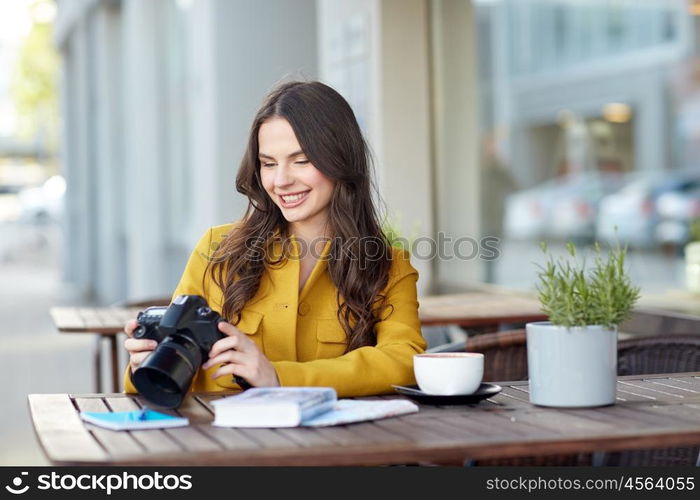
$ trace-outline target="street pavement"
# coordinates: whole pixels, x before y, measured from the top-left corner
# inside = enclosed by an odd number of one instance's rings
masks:
[[[77,393],[92,392],[92,378],[91,363],[94,344],[92,337],[58,334],[52,324],[48,311],[51,306],[61,303],[61,293],[58,244],[57,231],[33,227],[10,227],[3,223],[0,227],[0,369],[0,392],[3,407],[0,416],[0,465],[48,465],[33,432],[26,396],[31,393]]]

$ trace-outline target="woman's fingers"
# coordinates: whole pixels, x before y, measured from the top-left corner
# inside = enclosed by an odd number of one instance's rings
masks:
[[[252,371],[248,365],[244,364],[229,363],[222,366],[211,376],[212,379],[216,379],[225,375],[236,375],[242,377],[250,382],[250,378]]]
[[[132,319],[127,322],[124,328],[124,333],[129,337],[133,337],[133,331],[137,328],[138,324],[137,320],[136,319]]]
[[[236,337],[226,337],[221,339],[214,343],[208,354],[209,358],[214,358],[223,352],[228,351],[226,350],[236,349],[239,343],[239,339]]]
[[[201,367],[205,370],[217,364],[228,363],[244,364],[249,355],[245,353],[233,350],[227,350],[219,354],[214,357],[210,357]]]
[[[130,359],[130,364],[132,371],[139,367],[148,356],[150,355],[151,351],[142,351],[144,352],[139,352],[131,354]]]
[[[149,351],[149,352],[155,349],[158,343],[154,340],[144,339],[139,339],[127,338],[124,343],[124,346],[129,353]]]
[[[220,322],[219,327],[220,330],[228,335],[214,344],[209,352],[209,358],[213,358],[222,352],[231,349],[236,349],[237,351],[248,352],[252,351],[257,348],[254,343],[243,333],[228,323]],[[225,327],[227,324],[231,329]]]
[[[220,321],[218,324],[218,329],[223,333],[228,336],[237,336],[241,335],[246,336],[240,330],[233,325],[225,321]]]
[[[218,324],[219,330],[227,336],[215,343],[210,350],[208,361],[202,365],[205,370],[217,364],[221,365],[211,376],[215,379],[225,375],[236,375],[246,379],[252,386],[279,386],[280,383],[274,367],[252,340],[234,326],[223,321]]]

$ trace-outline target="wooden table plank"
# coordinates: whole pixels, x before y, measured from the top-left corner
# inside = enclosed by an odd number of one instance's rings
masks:
[[[528,400],[523,399],[521,395],[513,395],[509,394],[509,391],[502,392],[490,398],[488,398],[498,405],[499,408],[506,409],[528,408],[532,406],[531,405]]]
[[[644,380],[671,385],[675,387],[686,388],[697,393],[699,388],[695,378],[689,377],[673,377],[657,379],[657,378],[652,379],[645,376]]]
[[[214,451],[223,449],[226,447],[221,443],[211,434],[203,430],[209,428],[213,418],[210,412],[195,398],[191,396],[187,396],[180,407],[176,410],[158,410],[165,413],[188,418],[190,422],[190,427],[183,427],[167,429],[162,429],[168,438],[185,450],[192,452]]]
[[[140,443],[128,432],[116,431],[105,429],[89,423],[85,423],[85,427],[89,430],[98,442],[105,448],[112,458],[121,458],[141,454],[144,450]],[[95,398],[87,399],[78,398],[73,401],[79,411],[102,412],[108,412],[110,411],[103,400]]]
[[[700,397],[700,390],[693,389],[693,385],[686,381],[675,380],[670,378],[668,379],[660,379],[644,380],[647,382],[657,385],[662,388],[667,388],[669,387],[683,391],[688,393],[689,396],[696,397]]]
[[[349,433],[350,432],[361,436],[365,439],[369,439],[378,444],[389,445],[400,443],[404,444],[410,441],[402,435],[377,425],[375,422],[361,422],[345,426]]]
[[[298,446],[296,442],[289,438],[277,432],[276,429],[260,428],[240,428],[239,431],[246,436],[258,443],[265,448],[297,448]]]
[[[52,461],[69,463],[80,461],[105,461],[109,458],[106,452],[93,438],[79,417],[68,395],[62,394],[29,394],[28,399],[29,407],[35,431],[40,444],[45,453]]]
[[[55,325],[60,329],[65,329],[84,330],[85,325],[82,317],[75,308],[66,308],[52,307],[49,312]]]
[[[621,426],[608,422],[602,422],[590,419],[586,419],[584,416],[573,413],[567,413],[559,411],[547,411],[536,410],[532,411],[519,411],[511,413],[504,417],[509,419],[513,422],[525,423],[559,435],[604,434],[617,430]]]
[[[694,392],[687,389],[678,388],[668,385],[663,385],[653,381],[647,381],[641,380],[639,381],[624,381],[619,383],[619,385],[632,387],[646,391],[645,394],[654,395],[659,401],[670,402],[686,402],[695,399],[700,400],[700,392]]]
[[[61,333],[98,333],[108,335],[118,334],[122,332],[125,324],[129,319],[135,318],[138,313],[143,308],[103,307],[52,307],[49,311],[55,326]]]
[[[510,412],[502,414],[500,419],[495,415],[477,412],[468,414],[458,415],[450,418],[450,422],[456,425],[467,426],[474,431],[481,441],[503,441],[510,440],[514,438],[536,440],[551,438],[553,433],[547,429],[531,425],[514,418]]]
[[[352,432],[349,428],[353,426],[334,426],[332,427],[323,427],[317,428],[317,432],[331,441],[342,446],[350,446],[367,445],[376,443],[377,441],[371,437],[360,432]]]
[[[311,428],[282,428],[277,431],[284,436],[292,440],[302,447],[318,447],[329,446],[331,447],[339,445],[327,434],[319,433],[317,429]]]
[[[203,432],[216,441],[224,448],[228,450],[252,450],[260,448],[260,446],[258,442],[248,437],[243,433],[237,429],[202,425],[198,429]]]
[[[168,435],[160,429],[149,429],[147,430],[136,430],[128,431],[135,440],[149,453],[178,453],[185,449],[176,442],[170,439]],[[135,399],[126,397],[106,397],[104,399],[111,409],[116,412],[123,411],[133,411],[142,408],[137,403]]]
[[[489,292],[468,292],[468,293],[427,296],[419,298],[419,316],[423,325],[436,325],[455,324],[466,327],[488,326],[503,323],[522,323],[546,320],[547,316],[541,311],[540,304],[535,298],[519,295],[512,295]]]
[[[529,406],[529,395],[527,391],[525,386],[510,386],[504,385],[502,390],[500,394],[509,398],[514,399]],[[505,402],[509,400],[503,400]]]
[[[400,417],[389,419],[375,421],[375,425],[403,437],[411,442],[422,445],[443,445],[455,442],[454,432],[451,435],[449,429],[445,429],[444,425],[436,421],[431,421],[431,426],[420,425],[418,421]]]

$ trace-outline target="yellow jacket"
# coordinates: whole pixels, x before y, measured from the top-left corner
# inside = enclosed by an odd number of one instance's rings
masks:
[[[299,293],[300,262],[290,257],[281,268],[265,270],[258,291],[241,312],[241,321],[235,326],[252,339],[274,366],[282,386],[332,386],[341,398],[392,392],[391,384],[407,385],[415,383],[412,355],[423,352],[426,345],[420,330],[416,284],[419,273],[411,266],[408,252],[394,247],[389,279],[386,289],[387,303],[393,305],[393,312],[385,319],[376,324],[377,345],[359,348],[344,354],[346,335],[337,317],[336,289],[329,276],[325,259],[330,249],[329,241],[303,288]],[[210,228],[200,240],[190,257],[173,297],[182,294],[195,294],[203,296],[214,310],[222,311],[223,294],[209,274],[203,279],[208,257],[232,228],[233,223]],[[210,377],[218,368],[214,366],[196,373],[191,391],[218,391],[240,388],[228,374],[214,380]],[[126,392],[137,392],[131,381],[128,367],[123,380]],[[299,255],[298,243],[292,236],[291,255]]]

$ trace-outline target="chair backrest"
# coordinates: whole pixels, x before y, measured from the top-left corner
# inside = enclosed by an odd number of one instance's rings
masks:
[[[618,375],[634,375],[658,373],[670,373],[700,371],[700,335],[674,335],[670,336],[641,337],[618,342]],[[526,338],[526,330],[520,329],[472,336],[468,339],[463,350],[471,352],[480,352],[485,354],[485,367],[484,380],[491,381],[526,380],[528,376]]]
[[[526,340],[526,330],[518,329],[478,335],[471,337],[467,340],[465,350],[469,352],[479,352],[485,354],[484,381],[503,381],[526,380],[528,376]]]
[[[642,337],[618,342],[618,375],[630,375],[700,371],[700,335],[673,335],[669,336]]]
[[[426,342],[428,352],[434,349],[438,349],[450,343],[449,332],[449,328],[446,326],[424,326],[422,329],[422,335]],[[445,351],[437,351],[441,353]]]

